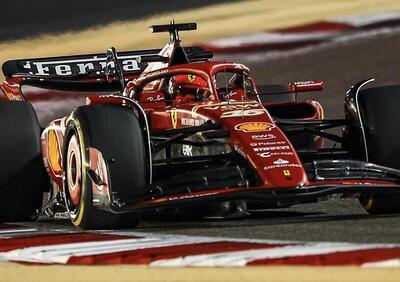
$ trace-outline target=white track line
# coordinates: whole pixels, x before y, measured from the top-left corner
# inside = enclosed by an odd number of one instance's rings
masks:
[[[343,252],[363,250],[378,248],[390,248],[394,247],[390,245],[372,244],[361,244],[339,243],[312,243],[304,245],[289,246],[267,249],[262,249],[236,252],[222,253],[207,255],[202,255],[182,257],[171,259],[156,261],[150,264],[151,266],[164,267],[232,267],[245,266],[250,262],[255,260],[285,258],[301,256],[314,255],[331,254],[339,252]]]
[[[188,237],[183,240],[182,238],[172,238],[168,239],[164,238],[148,238],[126,239],[78,243],[60,244],[47,246],[31,247],[24,248],[2,253],[0,253],[0,260],[9,261],[39,262],[40,263],[67,263],[70,257],[75,256],[85,256],[114,253],[123,251],[138,250],[151,248],[175,246],[190,244],[207,243],[222,241],[217,238],[203,238],[203,240]]]
[[[393,259],[380,261],[367,263],[362,264],[362,267],[380,267],[378,268],[385,267],[396,267],[396,268],[400,267],[400,258],[396,258],[398,259]]]
[[[340,17],[329,20],[329,22],[338,23],[342,23],[354,26],[355,27],[362,27],[367,25],[374,24],[386,21],[395,20],[399,20],[400,18],[400,12],[396,11],[387,11],[389,12],[375,13],[360,15],[355,15],[343,17]]]
[[[0,230],[0,235],[11,235],[15,233],[21,233],[34,232],[38,230],[35,228],[28,228],[26,229],[12,229]]]

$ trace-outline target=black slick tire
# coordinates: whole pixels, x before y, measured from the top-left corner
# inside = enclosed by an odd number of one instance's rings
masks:
[[[2,164],[0,171],[0,221],[28,221],[34,219],[37,215],[36,211],[42,206],[43,191],[48,190],[49,182],[42,159],[40,138],[41,130],[37,117],[31,104],[20,101],[0,101],[0,130],[1,134],[0,143],[0,153]]]
[[[101,105],[82,106],[76,109],[67,124],[64,152],[64,168],[68,170],[75,169],[66,163],[67,158],[66,154],[70,148],[72,142],[77,142],[80,151],[76,153],[82,163],[89,159],[88,153],[89,147],[99,150],[107,163],[109,180],[111,187],[119,187],[117,192],[134,196],[143,193],[139,189],[146,184],[145,155],[142,133],[138,120],[131,109],[116,105]],[[93,206],[92,180],[88,177],[86,165],[81,165],[77,173],[81,176],[80,182],[81,188],[79,203],[71,204],[68,183],[66,183],[66,202],[70,215],[72,223],[76,226],[83,229],[119,229],[136,227],[138,220],[138,215],[133,213],[123,214],[118,214],[98,209]],[[66,171],[67,179],[70,172]]]

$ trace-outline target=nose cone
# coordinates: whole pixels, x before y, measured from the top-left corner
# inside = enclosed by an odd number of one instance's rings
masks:
[[[262,181],[265,188],[291,188],[304,185],[308,182],[306,174],[301,162],[294,148],[284,134],[274,123],[267,111],[255,101],[244,102],[226,103],[200,108],[199,112],[220,122],[225,129],[229,130],[231,139],[230,140],[232,147],[245,158],[249,161],[250,165],[254,167]]]
[[[291,188],[301,186],[307,183],[307,177],[301,162],[295,150],[289,141],[279,128],[275,126],[271,120],[260,121],[259,119],[256,121],[247,121],[234,125],[232,133],[235,149],[244,152],[244,157],[248,159],[255,169],[262,180],[265,187],[272,188]]]

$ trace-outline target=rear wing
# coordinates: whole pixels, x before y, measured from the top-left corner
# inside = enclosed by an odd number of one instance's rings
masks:
[[[45,78],[65,78],[86,76],[91,77],[105,76],[105,68],[107,64],[107,58],[104,52],[99,54],[95,54],[55,57],[43,58],[23,59],[6,61],[2,66],[3,75],[7,78],[14,76],[31,76]],[[121,52],[118,53],[118,59],[121,64],[124,73],[129,74],[140,74],[147,66],[149,62],[162,61],[170,60],[157,54],[162,50],[160,49],[152,49],[148,50],[144,50]],[[185,47],[184,49],[190,62],[210,60],[213,56],[212,53],[200,47]]]

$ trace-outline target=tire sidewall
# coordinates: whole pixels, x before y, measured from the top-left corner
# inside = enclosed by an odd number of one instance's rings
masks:
[[[96,134],[96,130],[101,129],[97,127],[103,124],[98,120],[94,120],[96,110],[105,115],[110,114],[107,109],[110,105],[101,105],[85,106],[77,108],[67,119],[64,143],[63,160],[63,167],[67,169],[67,156],[68,146],[72,136],[77,136],[79,144],[81,159],[81,172],[82,176],[81,191],[79,205],[75,211],[69,209],[68,196],[68,188],[66,178],[67,174],[65,169],[63,174],[64,198],[67,207],[71,222],[77,227],[84,229],[108,229],[129,228],[137,225],[138,214],[128,213],[118,214],[99,209],[93,206],[93,193],[92,189],[93,185],[92,181],[87,173],[87,166],[90,161],[89,152],[89,148],[93,147],[97,149],[103,154],[101,147],[98,143],[109,144],[110,140],[106,141],[102,139]],[[113,125],[111,131],[113,131],[114,135],[110,132],[109,136],[113,138],[119,138],[115,135],[124,134],[131,128],[123,127],[117,127],[112,123],[108,123]],[[114,177],[110,173],[111,168],[107,167],[109,177],[108,182],[111,187]],[[145,161],[145,153],[141,156],[144,165]],[[132,111],[132,118],[137,118]],[[142,178],[145,184],[145,173]],[[144,146],[140,142],[135,145]],[[113,105],[112,108],[122,106]],[[103,107],[104,113],[100,112]],[[118,128],[117,132],[112,130]],[[134,162],[130,164],[138,165]],[[125,168],[125,166],[120,166],[120,168]],[[113,147],[109,148],[112,152]],[[131,111],[128,107],[126,110]],[[119,149],[118,145],[115,149]],[[135,188],[134,184],[131,188]],[[89,115],[94,114],[94,116]]]
[[[63,166],[68,170],[67,160],[67,156],[69,143],[71,139],[74,134],[77,138],[80,151],[81,161],[81,192],[80,197],[79,204],[75,210],[71,210],[70,203],[68,197],[69,195],[68,188],[66,173],[68,172],[64,171],[63,184],[64,182],[64,198],[68,213],[71,221],[75,226],[79,227],[84,228],[86,224],[87,218],[92,207],[92,199],[91,182],[87,175],[87,169],[85,165],[88,159],[88,150],[85,148],[89,148],[88,144],[85,143],[87,136],[84,135],[81,122],[83,121],[73,118],[67,123],[66,131],[63,156]]]

